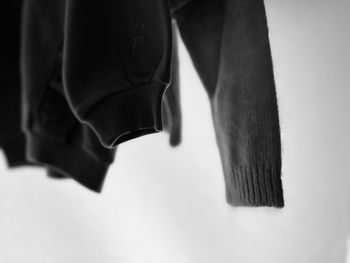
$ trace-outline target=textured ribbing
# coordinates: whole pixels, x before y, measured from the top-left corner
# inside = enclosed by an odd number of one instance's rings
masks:
[[[232,169],[232,176],[226,180],[226,198],[228,203],[234,206],[265,206],[281,208],[284,207],[284,201],[281,176],[281,166],[277,165],[273,166],[269,165],[260,164],[258,165],[251,165],[248,167],[236,167]]]

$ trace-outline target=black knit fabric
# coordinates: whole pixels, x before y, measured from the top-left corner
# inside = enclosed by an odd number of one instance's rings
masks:
[[[22,68],[24,103],[25,107],[23,122],[26,132],[28,159],[35,163],[49,167],[48,176],[52,178],[72,178],[93,191],[100,192],[109,166],[114,160],[115,149],[107,149],[101,145],[100,141],[91,128],[87,125],[80,122],[73,113],[68,103],[63,86],[62,77],[62,68],[64,43],[63,38],[65,7],[65,1],[57,0],[52,2],[27,0],[23,14],[24,21],[22,31]],[[137,118],[132,116],[132,112],[126,112],[122,106],[130,98],[128,104],[132,110],[140,105],[132,104],[135,97],[143,98],[148,97],[152,99],[157,97],[151,95],[159,90],[151,86],[139,89],[134,89],[117,96],[119,103],[112,95],[110,106],[105,99],[99,114],[97,105],[91,115],[96,114],[95,124],[100,122],[102,115],[122,114],[121,118],[127,118],[131,121],[137,121]],[[179,144],[181,135],[180,104],[176,96],[179,92],[179,84],[169,86],[164,97],[162,110],[167,120],[165,126],[170,135],[170,143],[173,147]],[[135,136],[140,136],[142,132],[148,133],[148,130],[140,130],[138,134],[134,133],[129,137],[124,134],[123,138],[128,140]],[[178,72],[178,63],[173,65],[173,72]],[[157,116],[158,105],[151,117]],[[145,107],[156,105],[151,102],[145,105]],[[170,99],[171,103],[164,103]],[[163,126],[157,129],[162,130]]]
[[[218,146],[220,151],[226,186],[226,198],[228,203],[234,206],[261,206],[284,207],[284,202],[281,175],[282,164],[281,157],[281,142],[278,109],[265,8],[263,0],[219,0],[215,1],[207,0],[193,0],[182,8],[178,9],[175,15],[182,38],[189,52],[210,99],[212,113]]]

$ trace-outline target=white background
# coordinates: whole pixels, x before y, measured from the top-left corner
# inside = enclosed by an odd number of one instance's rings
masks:
[[[270,208],[233,208],[225,202],[223,178],[207,97],[182,44],[180,48],[181,64],[182,103],[184,123],[182,146],[173,150],[168,144],[168,135],[164,133],[146,136],[120,145],[116,160],[108,175],[102,195],[90,192],[72,181],[55,181],[47,178],[42,168],[25,168],[8,171],[1,155],[0,164],[0,263],[80,263],[268,263],[345,263],[350,226],[350,51],[350,0],[317,1],[295,0],[266,0],[281,120],[283,151],[283,182],[287,206],[281,210]]]

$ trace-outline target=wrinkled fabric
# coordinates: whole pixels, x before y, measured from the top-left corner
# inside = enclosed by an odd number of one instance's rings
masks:
[[[3,148],[9,168],[27,166],[37,166],[37,164],[29,161],[26,155],[26,142],[21,123],[21,111],[22,107],[21,98],[21,90],[20,86],[21,82],[20,75],[20,39],[21,19],[22,7],[23,1],[13,0],[15,1],[6,1],[4,9],[8,12],[8,16],[5,17],[6,21],[2,21],[2,32],[4,32],[7,37],[4,50],[7,52],[2,55],[1,72],[1,79],[3,84],[0,104],[2,108],[0,120],[2,124],[0,130],[0,147]],[[54,178],[63,177],[58,173],[56,173],[56,177],[51,177]],[[54,172],[49,169],[48,170],[48,175]],[[8,20],[10,17],[11,21]]]
[[[100,144],[98,139],[89,127],[80,123],[73,114],[63,93],[62,78],[63,50],[63,33],[65,13],[65,1],[57,0],[48,2],[44,0],[26,0],[24,5],[22,29],[21,56],[21,74],[23,82],[23,127],[26,132],[27,148],[27,158],[32,162],[48,166],[52,171],[48,175],[57,174],[72,178],[86,187],[97,192],[101,191],[104,180],[110,164],[114,161],[115,151],[106,149]]]
[[[93,191],[100,192],[110,164],[114,161],[115,149],[107,149],[102,146],[97,136],[89,126],[80,122],[74,114],[69,105],[64,89],[62,74],[64,43],[64,35],[65,1],[56,0],[49,3],[42,1],[26,0],[23,14],[22,43],[22,67],[23,89],[23,102],[25,106],[23,113],[23,120],[28,146],[27,153],[29,160],[35,163],[46,165],[50,168],[48,175],[53,178],[72,178]],[[180,143],[181,135],[181,121],[177,119],[181,115],[178,97],[179,92],[178,77],[178,63],[172,66],[172,70],[175,77],[173,84],[168,88],[163,102],[165,125],[165,129],[169,132],[171,145],[175,146]],[[173,55],[177,56],[176,46],[174,45]]]
[[[48,165],[52,168],[51,176],[55,177],[55,173],[71,177],[94,191],[100,191],[109,166],[114,160],[115,150],[119,144],[143,136],[165,130],[170,133],[170,144],[174,146],[181,142],[181,114],[176,33],[176,25],[207,93],[211,108],[214,127],[222,164],[226,190],[226,201],[233,206],[261,206],[284,207],[284,202],[281,175],[282,161],[279,116],[267,21],[263,0],[194,0],[188,1],[172,0],[169,7],[167,1],[155,0],[150,4],[140,0],[112,2],[108,1],[76,0],[56,0],[48,3],[43,0],[26,0],[21,47],[24,110],[23,121],[28,147],[27,151],[30,161]]]
[[[158,132],[163,130],[162,115],[162,100],[165,90],[170,86],[171,77],[172,33],[170,11],[167,0],[155,0],[151,3],[143,0],[132,0],[114,1],[100,0],[97,5],[95,0],[67,0],[67,17],[65,25],[65,57],[63,71],[65,83],[64,88],[70,105],[73,111],[80,121],[90,126],[95,132],[103,145],[107,148],[114,148],[119,144],[138,137]]]

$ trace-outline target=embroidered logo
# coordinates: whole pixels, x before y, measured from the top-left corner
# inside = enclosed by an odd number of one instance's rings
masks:
[[[128,58],[133,59],[139,58],[145,56],[151,52],[153,48],[156,36],[155,30],[141,22],[137,22],[131,25],[123,23],[121,29],[122,44],[121,49],[122,47],[123,56]]]

